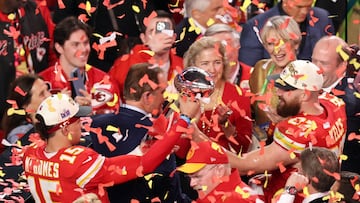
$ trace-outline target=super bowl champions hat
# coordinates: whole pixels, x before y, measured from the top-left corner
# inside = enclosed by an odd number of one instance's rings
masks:
[[[287,91],[292,90],[300,89],[312,91],[318,91],[322,89],[323,79],[322,70],[317,66],[311,62],[306,60],[296,60],[291,62],[284,68],[280,74],[276,74],[268,76],[267,78],[269,81],[273,80],[276,88],[282,89]]]
[[[38,108],[36,114],[40,115],[43,119],[45,126],[54,126],[51,131],[55,131],[54,127],[55,128],[59,129],[59,126],[66,122],[68,122],[71,118],[75,117],[75,118],[87,116],[92,112],[92,108],[89,106],[79,106],[72,98],[65,94],[58,93],[50,96],[43,101]]]
[[[221,146],[214,142],[208,141],[204,141],[196,144],[198,145],[192,146],[187,155],[186,159],[186,163],[177,168],[177,170],[189,174],[194,173],[200,170],[208,164],[225,164],[229,163],[228,158],[224,150],[223,150]]]

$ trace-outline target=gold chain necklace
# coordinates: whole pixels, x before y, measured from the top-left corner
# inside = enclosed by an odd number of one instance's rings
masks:
[[[201,125],[203,134],[204,132],[207,136],[210,133],[211,129],[212,128],[214,124],[213,120],[217,106],[221,103],[222,100],[220,95],[221,89],[221,88],[218,90],[216,90],[216,95],[215,100],[216,100],[212,108],[211,112],[210,119],[207,118],[205,110],[205,106],[204,103],[201,103],[200,110],[202,116],[201,117],[202,122]]]

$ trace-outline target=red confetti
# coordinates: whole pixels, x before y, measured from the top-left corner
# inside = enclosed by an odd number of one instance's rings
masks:
[[[5,34],[10,37],[12,37],[15,41],[20,35],[20,31],[17,31],[15,27],[11,26],[10,25],[9,30],[5,30],[5,29],[3,30],[4,34]]]
[[[282,24],[281,24],[279,28],[280,28],[280,30],[286,29],[287,28],[291,18],[289,17],[288,16]]]
[[[104,0],[103,3],[104,6],[107,7],[108,10],[110,10],[119,5],[123,4],[125,1],[126,0],[121,0],[116,3],[112,4],[111,5],[110,0]]]
[[[92,46],[92,48],[96,50],[98,53],[98,58],[102,60],[104,60],[104,54],[106,49],[112,47],[116,46],[117,44],[118,43],[114,40],[111,40],[102,44],[98,44],[94,42]]]
[[[283,162],[278,162],[280,163],[277,163],[278,168],[279,167],[281,173],[285,172],[286,170],[286,168],[283,164]]]
[[[136,93],[136,90],[134,88],[130,88],[130,94],[132,94]]]
[[[143,4],[143,8],[146,9],[147,0],[141,0]]]
[[[16,92],[22,96],[26,96],[27,93],[22,90],[19,86],[16,86],[14,90]]]
[[[325,173],[330,176],[334,177],[336,180],[340,180],[340,176],[341,177],[339,173],[333,172],[335,173],[332,173],[325,169],[323,169],[324,173]]]
[[[143,87],[143,86],[146,82],[154,91],[158,86],[156,83],[149,79],[148,75],[146,74],[139,80],[138,84],[139,82],[139,86]]]
[[[309,21],[310,26],[314,27],[315,25],[319,20],[318,18],[314,16],[314,12],[312,9],[310,12],[310,17],[311,19]]]
[[[136,170],[136,175],[139,177],[143,177],[144,176],[143,171],[143,166],[139,166]]]
[[[89,19],[86,14],[80,14],[78,17],[78,19],[86,23]]]
[[[358,135],[353,132],[349,134],[348,137],[348,141],[351,141],[355,139],[358,140],[360,140],[360,135]]]
[[[156,198],[151,199],[151,202],[161,202],[160,198],[158,197],[154,197]]]
[[[263,155],[264,153],[264,148],[266,144],[265,141],[260,141],[259,144],[260,144],[260,148],[259,155]]]
[[[62,0],[57,0],[58,5],[59,9],[64,9],[65,7],[65,6]]]
[[[313,182],[318,183],[319,181],[320,180],[316,177],[313,177],[311,178]]]
[[[152,12],[149,16],[144,18],[143,23],[146,27],[148,26],[150,22],[153,18],[157,17],[157,13],[154,11],[152,11]]]
[[[125,17],[125,14],[121,15],[116,17],[119,19],[121,19]]]
[[[101,182],[98,186],[98,193],[100,196],[104,196],[105,195],[105,191],[104,187],[109,187],[114,185],[114,182],[113,181],[111,182],[103,184]]]
[[[87,11],[86,4],[84,3],[80,3],[78,7],[79,8],[85,10],[89,15],[95,11],[96,9],[96,7],[90,7],[89,11],[88,9]]]

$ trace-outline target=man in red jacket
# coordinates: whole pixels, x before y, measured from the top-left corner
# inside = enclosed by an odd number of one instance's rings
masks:
[[[56,25],[54,32],[54,47],[59,58],[55,65],[48,68],[39,74],[48,82],[52,93],[71,91],[72,96],[80,105],[91,106],[93,110],[93,114],[99,114],[117,112],[119,105],[119,91],[115,82],[111,79],[109,75],[99,69],[87,64],[90,51],[90,45],[89,41],[91,34],[90,27],[74,17],[68,17]]]
[[[117,81],[120,88],[120,92],[122,92],[127,73],[131,65],[138,63],[142,63],[146,62],[160,67],[168,76],[168,81],[178,72],[182,72],[183,63],[182,58],[176,56],[172,48],[172,47],[175,42],[176,35],[174,33],[174,21],[171,14],[167,13],[164,11],[155,11],[144,22],[146,26],[143,33],[139,34],[143,44],[141,45],[137,45],[131,50],[130,54],[122,56],[116,60],[112,68],[110,69],[109,74]]]
[[[178,168],[178,170],[189,174],[191,180],[189,185],[198,191],[199,197],[196,201],[198,203],[208,203],[212,202],[233,203],[235,202],[240,203],[250,203],[255,202],[259,203],[262,202],[257,195],[254,195],[254,191],[240,179],[240,176],[237,170],[232,171],[226,153],[222,147],[214,142],[208,141],[205,141],[193,144],[187,155],[186,163]]]

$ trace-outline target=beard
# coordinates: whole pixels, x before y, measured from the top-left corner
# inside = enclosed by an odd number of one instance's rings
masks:
[[[300,110],[300,102],[296,99],[293,100],[289,102],[286,102],[283,98],[279,98],[279,103],[277,106],[277,113],[278,115],[286,118],[287,117],[291,116],[295,116],[299,114]]]

